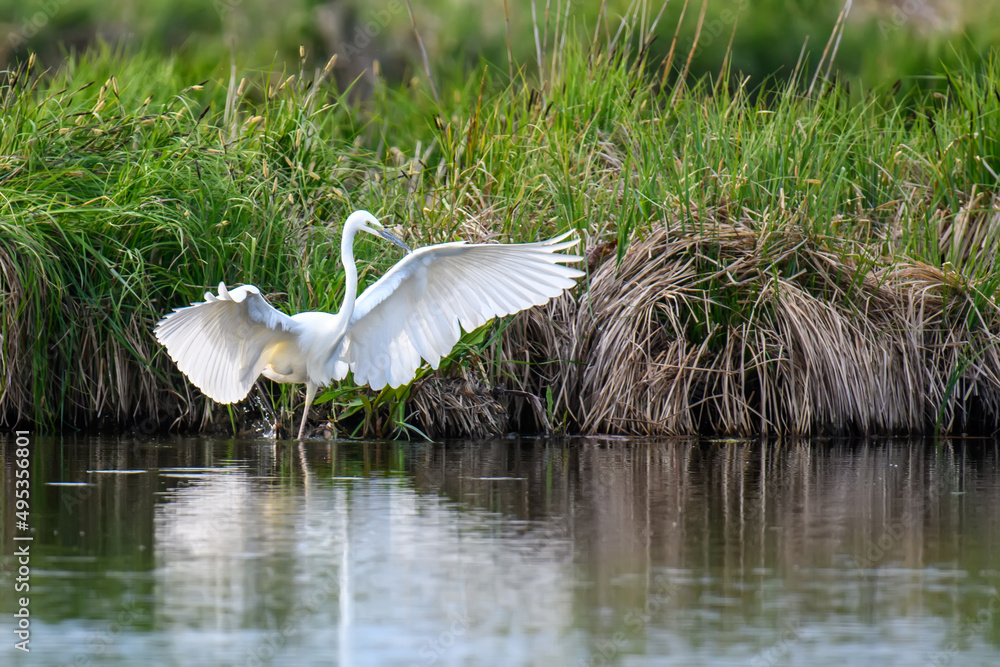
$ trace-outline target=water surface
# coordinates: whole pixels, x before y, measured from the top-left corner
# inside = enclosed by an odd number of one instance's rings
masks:
[[[328,442],[289,443],[181,438],[36,438],[32,444],[31,654],[13,650],[14,576],[14,447],[9,438],[0,449],[3,474],[0,664],[90,665],[482,665],[1000,665],[1000,450],[996,441],[974,440],[762,443],[739,441],[516,440],[439,444]]]

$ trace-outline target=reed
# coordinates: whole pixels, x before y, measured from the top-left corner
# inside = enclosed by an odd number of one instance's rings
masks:
[[[551,39],[544,81],[480,66],[472,75],[436,80],[440,103],[420,81],[394,86],[374,72],[367,101],[337,89],[326,70],[301,69],[279,76],[232,73],[218,81],[191,82],[172,60],[102,49],[73,58],[57,73],[38,73],[26,62],[0,85],[4,122],[0,127],[0,354],[0,412],[6,423],[35,422],[42,428],[244,428],[258,418],[257,409],[231,412],[213,405],[182,378],[150,336],[155,320],[220,282],[257,284],[280,308],[337,310],[344,289],[337,244],[341,222],[352,209],[369,208],[412,245],[455,240],[529,241],[573,226],[588,248],[588,278],[577,293],[469,335],[438,373],[425,372],[411,387],[375,394],[347,383],[326,392],[313,415],[356,435],[482,435],[511,429],[630,433],[882,432],[994,430],[1000,403],[996,258],[1000,159],[1000,60],[969,61],[942,74],[942,92],[899,96],[890,90],[851,91],[831,80],[807,93],[812,73],[802,70],[768,94],[729,70],[689,87],[660,86],[661,63],[647,60],[646,36],[627,29],[607,41]],[[358,250],[369,283],[394,259],[367,243]],[[264,386],[285,419],[296,398],[284,387]]]

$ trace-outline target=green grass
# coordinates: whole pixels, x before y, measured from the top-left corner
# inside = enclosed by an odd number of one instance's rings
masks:
[[[203,426],[214,421],[228,428],[230,414],[200,397],[151,338],[152,325],[168,310],[195,301],[219,282],[256,284],[287,312],[338,309],[342,294],[338,228],[350,210],[366,207],[414,246],[450,240],[528,241],[575,227],[589,249],[605,248],[605,262],[623,261],[632,246],[657,230],[702,240],[682,253],[703,278],[668,335],[721,352],[732,326],[758,322],[763,282],[735,285],[719,267],[734,258],[718,239],[719,224],[737,224],[752,236],[762,273],[794,283],[816,298],[859,313],[866,308],[868,279],[894,267],[932,266],[962,304],[945,323],[992,344],[996,333],[997,175],[1000,171],[1000,59],[997,54],[935,73],[941,92],[848,89],[835,83],[807,96],[810,72],[802,68],[765,95],[756,94],[764,83],[727,71],[684,88],[659,88],[660,63],[636,56],[642,35],[630,31],[613,50],[569,38],[555,53],[542,89],[529,75],[509,83],[506,73],[484,63],[464,76],[439,80],[440,106],[421,77],[397,85],[375,75],[369,100],[339,89],[328,72],[306,65],[277,76],[244,71],[199,83],[175,60],[103,47],[69,58],[58,71],[40,72],[26,61],[0,84],[0,285],[3,367],[0,410],[7,422],[34,421],[42,428]],[[587,419],[569,371],[553,374],[548,366],[569,355],[545,347],[536,331],[519,335],[529,353],[511,352],[509,333],[472,336],[445,374],[471,376],[487,388],[501,384],[536,398],[545,418],[522,406],[511,415],[515,426],[617,430]],[[398,435],[429,426],[415,417],[422,399],[407,389],[377,395],[346,385],[327,395],[323,414],[351,415],[344,427]],[[373,242],[359,248],[363,284],[375,280],[398,256]],[[943,369],[954,381],[930,412],[946,415],[945,428],[963,428],[952,397],[962,393],[964,367]],[[295,405],[289,390],[276,397],[286,419]],[[961,361],[981,370],[982,349]],[[585,283],[578,298],[582,313],[591,308]],[[817,272],[818,256],[829,257],[832,273]],[[573,357],[577,369],[594,360]],[[534,362],[518,368],[517,354]]]
[[[0,64],[10,66],[37,52],[43,66],[59,67],[67,53],[82,53],[99,38],[137,50],[178,58],[180,66],[194,79],[227,75],[231,56],[243,66],[261,71],[280,71],[283,66],[295,67],[303,44],[310,67],[322,67],[333,52],[342,54],[335,76],[346,85],[377,59],[391,81],[404,81],[422,68],[405,0],[344,0],[333,4],[307,0],[147,0],[139,12],[132,3],[99,0],[0,0],[0,16],[5,17],[0,42]],[[623,19],[639,32],[648,31],[663,6],[649,50],[649,62],[660,63],[676,39],[678,54],[693,52],[689,73],[692,79],[719,72],[728,54],[740,70],[759,80],[769,76],[790,77],[803,50],[810,62],[817,63],[844,3],[821,0],[683,0],[619,0],[546,2],[527,0],[428,0],[411,5],[434,71],[439,76],[459,75],[482,59],[507,72],[507,23],[511,24],[509,46],[515,60],[537,76],[539,52],[548,77],[548,59],[561,35],[578,29],[590,39],[595,33],[606,43],[613,40]],[[899,79],[904,90],[934,85],[922,77],[943,63],[956,67],[962,58],[978,59],[1000,40],[1000,6],[969,0],[920,1],[854,0],[837,56],[837,75],[855,86],[890,85]],[[674,60],[674,75],[684,62]]]

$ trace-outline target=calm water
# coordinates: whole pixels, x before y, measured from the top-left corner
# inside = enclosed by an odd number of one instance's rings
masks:
[[[311,442],[305,445],[210,439],[55,439],[34,437],[30,598],[31,654],[14,651],[15,569],[14,449],[9,438],[0,449],[3,477],[0,664],[139,665],[754,665],[996,665],[1000,663],[1000,450],[994,441],[968,440],[787,443],[593,440],[506,440],[480,443],[424,444]]]

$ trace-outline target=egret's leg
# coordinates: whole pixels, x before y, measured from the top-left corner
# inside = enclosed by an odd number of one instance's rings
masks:
[[[304,430],[306,425],[309,409],[315,397],[318,388],[315,384],[307,382],[306,385],[306,394],[305,405],[303,409],[303,414],[298,436],[300,442],[303,438]]]

